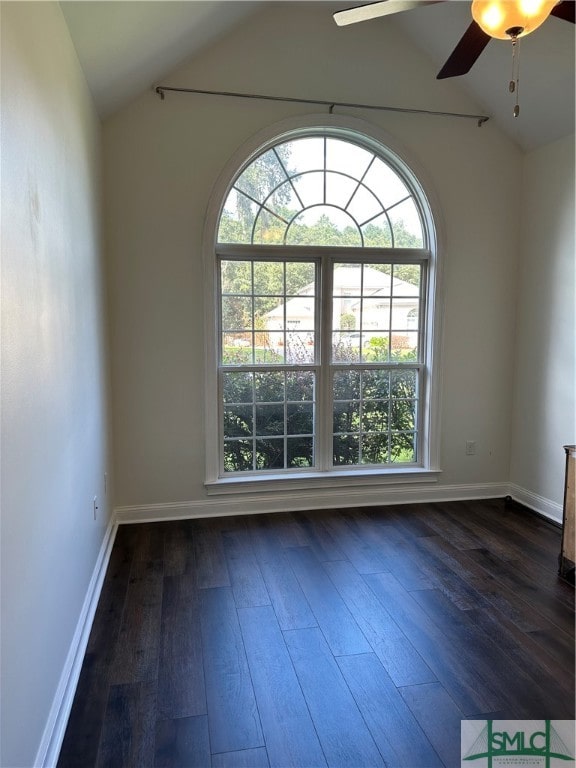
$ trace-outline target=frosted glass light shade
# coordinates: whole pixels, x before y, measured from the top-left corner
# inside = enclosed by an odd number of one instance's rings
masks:
[[[492,37],[509,41],[511,35],[506,31],[515,28],[522,28],[522,32],[516,36],[520,37],[525,36],[540,26],[546,19],[556,4],[557,0],[472,0],[472,16],[481,29]]]

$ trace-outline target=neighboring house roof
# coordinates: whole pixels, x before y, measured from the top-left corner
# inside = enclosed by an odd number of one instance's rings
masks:
[[[417,286],[397,278],[392,279],[390,275],[371,267],[364,266],[363,277],[364,288],[363,295],[373,297],[387,297],[391,295],[391,280],[392,282],[392,295],[417,299],[419,295],[419,290]],[[359,272],[360,264],[356,267],[337,267],[334,271],[334,278],[333,289],[334,295],[340,296],[344,295],[349,291],[354,299],[358,296],[360,291]],[[291,299],[286,302],[286,315],[294,317],[312,315],[314,311],[313,295],[316,285],[312,282],[305,286],[302,290],[302,294]],[[263,316],[272,319],[284,316],[284,305],[280,304]],[[353,301],[353,305],[358,303]]]

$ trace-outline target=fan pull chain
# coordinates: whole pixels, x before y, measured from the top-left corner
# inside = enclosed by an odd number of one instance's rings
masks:
[[[513,34],[512,39],[512,72],[511,79],[509,83],[509,92],[516,95],[515,105],[513,111],[513,116],[518,117],[520,112],[519,99],[519,79],[520,57],[520,42],[517,36]]]

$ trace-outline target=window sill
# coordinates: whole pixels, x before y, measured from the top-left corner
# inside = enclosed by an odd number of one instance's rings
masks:
[[[272,491],[312,490],[318,488],[370,487],[385,485],[401,485],[419,483],[436,483],[442,471],[416,467],[388,470],[368,470],[319,472],[297,473],[289,475],[274,475],[221,478],[204,483],[207,495],[216,495],[250,493]]]

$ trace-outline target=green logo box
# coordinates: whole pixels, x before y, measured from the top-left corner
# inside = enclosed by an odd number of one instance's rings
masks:
[[[575,720],[551,720],[461,720],[461,768],[559,768],[574,765],[576,750]]]

